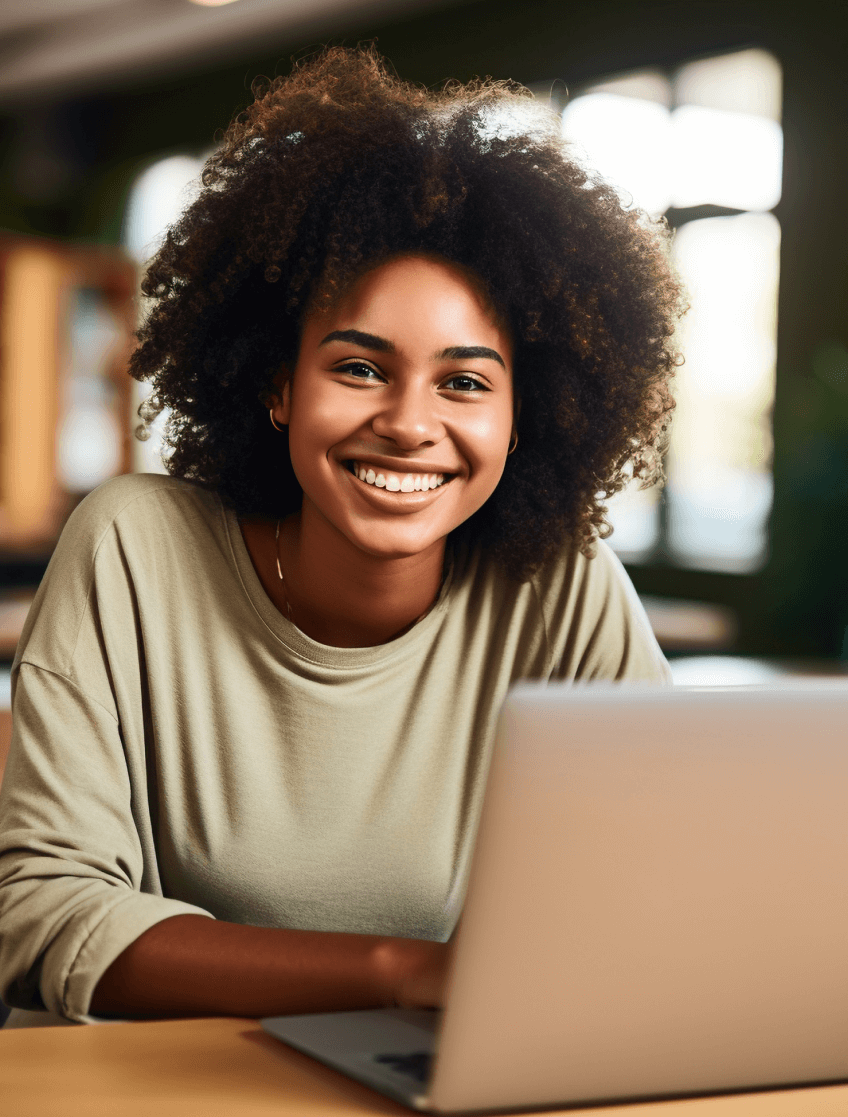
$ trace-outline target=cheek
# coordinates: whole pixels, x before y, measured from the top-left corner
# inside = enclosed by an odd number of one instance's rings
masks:
[[[350,422],[337,400],[318,395],[313,397],[304,405],[293,404],[289,424],[289,444],[293,458],[325,458],[330,449],[340,441],[349,431]]]
[[[512,410],[504,408],[487,412],[478,416],[472,416],[464,426],[464,435],[468,453],[480,468],[490,468],[501,472],[512,431]]]

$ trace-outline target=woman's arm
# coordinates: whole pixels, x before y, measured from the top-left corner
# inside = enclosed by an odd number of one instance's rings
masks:
[[[450,947],[445,943],[365,935],[260,928],[212,920],[204,916],[187,914],[164,919],[146,931],[119,955],[97,984],[91,1003],[91,1014],[130,1017],[225,1015],[253,1017],[401,1005],[405,1007],[436,1007],[442,1004]]]
[[[59,675],[24,664],[16,692],[16,736],[0,802],[0,987],[8,1003],[31,1008],[45,1007],[75,1020],[94,1015],[141,1017],[217,1014],[254,1016],[399,1004],[410,1006],[439,1005],[448,955],[446,944],[395,937],[261,928],[212,919],[195,905],[140,891],[144,869],[141,842],[130,812],[130,784],[113,716]],[[44,710],[51,710],[50,730],[46,732]]]

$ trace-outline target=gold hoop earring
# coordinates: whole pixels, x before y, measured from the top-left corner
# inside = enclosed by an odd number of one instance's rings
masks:
[[[512,454],[516,450],[518,443],[518,436],[516,431],[511,438],[508,450],[508,456]]]
[[[273,409],[269,409],[269,414],[271,422],[275,429],[276,430],[282,433],[285,429],[285,426],[278,426],[274,418]]]

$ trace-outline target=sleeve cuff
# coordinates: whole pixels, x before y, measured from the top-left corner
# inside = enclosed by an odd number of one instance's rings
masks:
[[[102,1023],[111,1022],[89,1014],[90,1003],[99,980],[115,959],[144,932],[159,922],[178,915],[193,914],[215,918],[207,911],[190,904],[145,893],[131,892],[121,902],[112,907],[88,933],[81,935],[77,950],[65,948],[54,961],[48,950],[42,975],[42,994],[48,1009],[78,1023]],[[50,1003],[49,995],[52,990],[62,990],[60,1003]]]

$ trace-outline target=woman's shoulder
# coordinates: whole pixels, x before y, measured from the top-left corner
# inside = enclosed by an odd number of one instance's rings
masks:
[[[607,543],[599,538],[588,556],[576,548],[543,567],[536,576],[538,593],[554,655],[553,677],[664,682],[668,681],[668,669],[636,590],[619,558]]]
[[[179,567],[196,572],[198,557],[210,549],[196,546],[199,520],[207,526],[220,519],[220,501],[216,495],[192,483],[157,474],[136,474],[114,477],[87,495],[76,507],[66,523],[31,608],[17,649],[16,664],[23,659],[72,676],[80,642],[90,630],[99,630],[107,616],[132,616],[132,602],[143,596],[164,606],[167,595],[160,583],[165,579],[165,590]]]
[[[516,588],[522,586],[531,589],[533,594],[545,608],[577,595],[585,599],[587,595],[600,604],[614,588],[626,592],[633,592],[629,579],[621,563],[610,546],[597,538],[590,553],[585,554],[575,542],[567,540],[533,570],[525,582],[515,582],[495,557],[482,550],[473,548],[459,552],[459,564],[466,576],[480,583],[505,584]]]
[[[150,560],[154,552],[162,552],[165,567],[181,555],[188,561],[198,552],[197,541],[199,535],[220,532],[222,528],[221,504],[218,496],[194,483],[158,474],[129,474],[112,478],[84,497],[68,518],[51,558],[43,584],[50,585],[58,579],[67,593],[74,589],[81,602],[87,595],[92,579],[98,578],[101,582],[124,582],[129,562],[138,577],[150,568]]]
[[[107,481],[84,497],[68,519],[63,535],[79,540],[87,539],[95,545],[116,525],[147,531],[153,522],[161,528],[170,521],[182,522],[190,508],[206,514],[215,513],[220,506],[219,497],[195,483],[161,474],[136,473],[118,476]]]
[[[582,596],[588,595],[600,605],[613,591],[632,592],[632,584],[623,566],[610,545],[601,539],[596,539],[587,554],[576,543],[568,542],[556,552],[531,575],[531,579],[541,598],[546,600],[577,592]]]
[[[535,617],[544,632],[549,658],[549,678],[639,678],[663,680],[668,672],[637,593],[621,562],[607,543],[597,538],[590,553],[585,554],[577,544],[567,542],[537,567],[526,583],[514,583],[510,597],[529,622]],[[499,571],[491,559],[482,558],[475,572],[479,579],[503,586],[509,584],[506,574]]]
[[[643,624],[644,611],[631,580],[613,549],[603,539],[596,539],[587,554],[577,545],[565,546],[535,571],[531,579],[546,620],[552,628],[563,626],[573,628],[576,624],[589,629],[614,617],[624,625]]]

